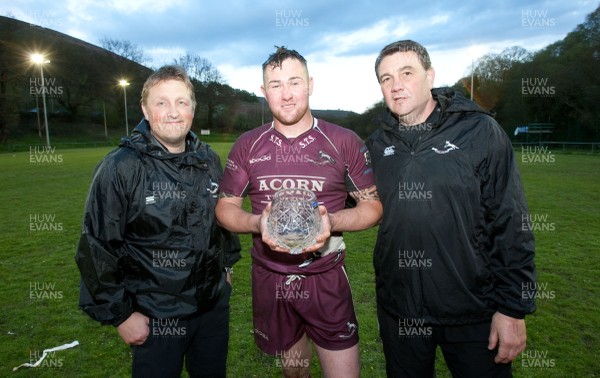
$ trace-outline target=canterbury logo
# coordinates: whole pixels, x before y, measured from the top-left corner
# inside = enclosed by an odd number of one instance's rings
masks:
[[[459,147],[453,144],[448,141],[447,140],[444,146],[444,149],[441,150],[434,147],[431,149],[438,154],[446,154],[451,151],[454,150],[458,150],[459,148]]]

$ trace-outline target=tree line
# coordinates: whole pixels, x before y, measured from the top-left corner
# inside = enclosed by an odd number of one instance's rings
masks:
[[[51,90],[48,107],[51,119],[59,117],[64,121],[80,125],[104,123],[110,128],[120,128],[124,121],[124,112],[127,105],[128,124],[134,125],[143,117],[139,108],[139,96],[143,83],[152,70],[146,66],[152,62],[142,48],[127,41],[104,37],[101,41],[101,48],[45,28],[36,28],[12,18],[0,17],[0,142],[5,143],[11,133],[18,137],[34,131],[41,136],[43,126],[40,122],[40,88],[39,67],[31,64],[23,46],[44,46],[49,52],[47,56],[51,63],[44,66],[46,89]],[[600,80],[596,72],[600,66],[600,6],[564,38],[536,52],[531,52],[522,47],[514,46],[496,54],[488,54],[474,62],[472,74],[457,81],[452,88],[474,100],[497,119],[509,135],[518,140],[521,136],[513,136],[517,127],[540,123],[553,126],[553,133],[545,137],[557,141],[600,141],[600,111],[596,105],[600,96]],[[209,60],[190,52],[171,61],[186,68],[194,85],[198,104],[194,125],[195,129],[209,129],[215,132],[236,134],[250,129],[272,118],[263,99],[243,90],[233,88],[226,83],[218,69]],[[377,117],[386,107],[381,100],[362,114],[349,113],[338,117],[332,111],[322,117],[350,128],[365,138],[378,127]],[[31,109],[36,109],[38,121],[24,122],[33,114]],[[118,85],[119,79],[126,79],[130,84],[126,89]],[[129,101],[124,103],[124,90]]]
[[[597,104],[600,100],[600,78],[598,74],[600,67],[600,6],[595,11],[588,15],[583,23],[579,25],[563,39],[552,44],[535,53],[518,46],[510,47],[499,53],[485,55],[474,62],[473,73],[473,88],[471,92],[471,76],[466,76],[453,85],[453,89],[469,97],[473,94],[473,99],[496,118],[508,134],[516,140],[523,140],[524,135],[514,136],[516,127],[534,124],[545,124],[553,126],[553,133],[544,137],[556,141],[589,142],[600,142],[600,109]],[[362,114],[350,117],[344,121],[345,125],[357,131],[362,136],[368,135],[378,127],[376,117],[386,108],[382,101]]]

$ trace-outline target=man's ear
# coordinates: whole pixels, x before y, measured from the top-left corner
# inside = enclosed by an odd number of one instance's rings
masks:
[[[149,120],[148,114],[147,113],[146,108],[144,104],[142,104],[141,107],[142,107],[142,111],[146,120]]]
[[[433,67],[430,67],[427,71],[426,75],[427,75],[429,87],[429,89],[432,89],[434,84],[435,75],[435,71]]]

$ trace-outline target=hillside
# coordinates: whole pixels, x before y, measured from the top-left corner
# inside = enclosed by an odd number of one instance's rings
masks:
[[[138,104],[139,93],[146,77],[151,73],[150,69],[101,48],[59,32],[6,17],[0,17],[0,143],[6,143],[11,140],[36,137],[44,133],[42,97],[42,85],[40,67],[31,61],[31,54],[36,53],[44,54],[45,59],[50,61],[43,65],[45,89],[50,130],[65,133],[60,129],[77,128],[83,136],[89,134],[90,125],[99,125],[97,132],[91,133],[104,135],[104,119],[106,118],[108,131],[117,127],[125,129],[123,91],[117,81],[123,77],[131,84],[127,87],[129,122],[137,122],[141,117]],[[38,125],[38,107],[40,111],[40,120]]]
[[[149,68],[119,56],[102,48],[62,33],[14,19],[0,16],[0,143],[5,145],[26,144],[40,144],[45,142],[45,132],[42,99],[42,81],[40,75],[40,67],[31,61],[31,53],[42,53],[49,62],[43,66],[51,143],[115,141],[125,134],[125,103],[122,89],[117,82],[124,77],[130,84],[126,89],[129,132],[142,117],[138,101],[143,83],[151,72]],[[271,115],[263,99],[221,84],[218,92],[222,92],[227,99],[220,99],[220,105],[203,99],[209,91],[201,83],[195,82],[198,106],[194,124],[194,130],[209,128],[215,133],[238,133],[255,127],[271,119]],[[315,116],[334,122],[340,122],[356,113],[340,110],[313,110]],[[210,102],[213,107],[209,112],[205,104]],[[214,111],[214,119],[210,120],[210,116]]]

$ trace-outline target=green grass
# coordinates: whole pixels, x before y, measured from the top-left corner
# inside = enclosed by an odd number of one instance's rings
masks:
[[[114,328],[101,326],[84,315],[77,307],[79,276],[73,258],[77,242],[84,203],[93,168],[111,148],[54,150],[54,163],[32,163],[30,151],[0,154],[1,191],[0,212],[0,304],[0,376],[23,377],[125,377],[130,375],[130,350],[119,338]],[[544,356],[530,359],[519,356],[514,364],[515,377],[600,377],[600,363],[596,355],[600,347],[600,316],[600,282],[597,277],[600,267],[600,158],[596,156],[557,154],[552,164],[532,165],[523,164],[518,156],[531,213],[543,220],[547,229],[536,232],[536,258],[540,284],[545,286],[546,298],[538,300],[538,311],[527,319],[529,350]],[[384,361],[375,314],[374,276],[371,258],[376,229],[346,235],[348,250],[347,266],[360,326],[362,377],[381,377],[385,375]],[[243,259],[236,265],[231,310],[232,319],[228,371],[230,377],[277,377],[281,374],[274,358],[261,353],[253,343],[250,285],[250,237],[243,235]],[[46,366],[35,369],[22,368],[13,374],[12,368],[30,360],[30,354],[74,340],[80,341],[79,347],[59,352],[47,359]],[[54,285],[53,289],[44,291],[55,298],[36,299],[36,285]],[[224,159],[232,143],[214,142],[213,147]],[[39,217],[55,218],[44,223],[54,229],[37,230]],[[441,358],[437,363],[438,377],[449,377]],[[321,376],[317,361],[313,358],[312,373],[314,377]],[[534,363],[554,366],[545,368],[525,366]]]

